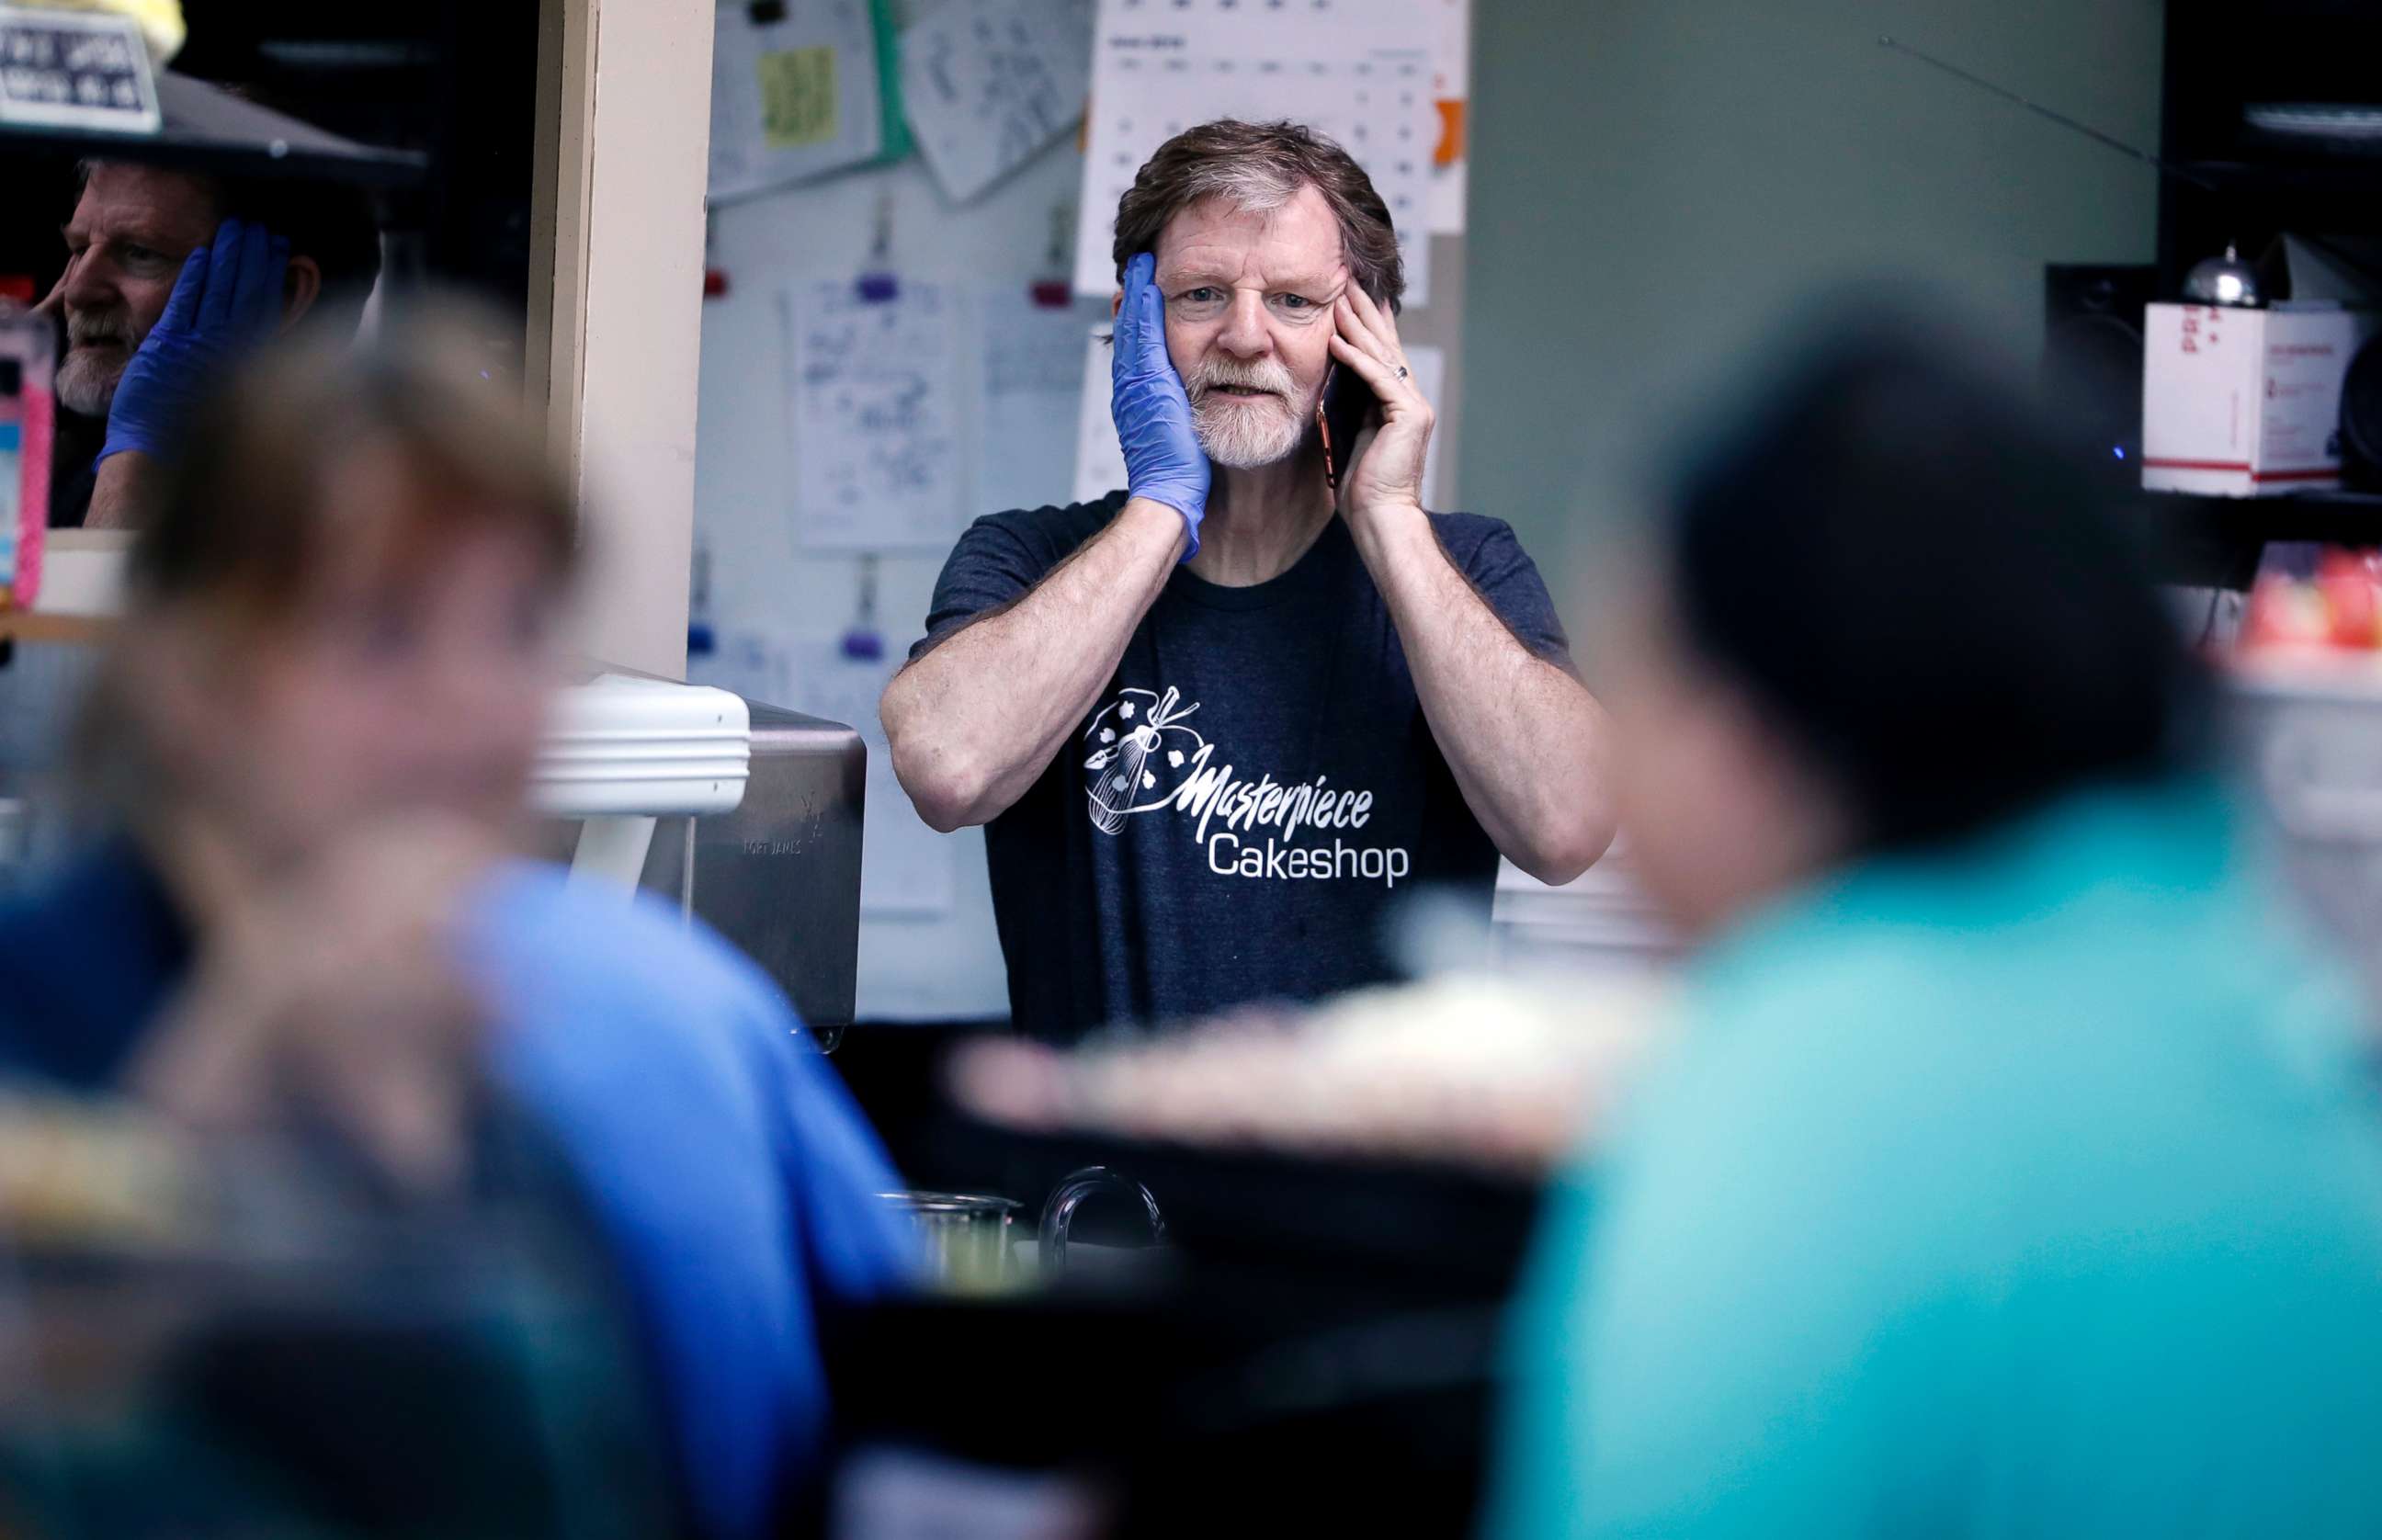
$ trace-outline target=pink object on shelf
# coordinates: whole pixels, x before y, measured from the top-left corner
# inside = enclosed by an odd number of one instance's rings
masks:
[[[49,317],[20,313],[0,320],[0,358],[12,365],[16,379],[16,465],[18,506],[13,568],[8,575],[7,595],[12,608],[31,608],[40,590],[49,506],[55,419],[52,374],[56,337]]]
[[[20,495],[18,567],[12,592],[15,606],[30,610],[38,597],[43,569],[49,507],[55,421],[54,400],[45,369],[38,387],[29,385],[23,397],[23,435],[20,464]]]

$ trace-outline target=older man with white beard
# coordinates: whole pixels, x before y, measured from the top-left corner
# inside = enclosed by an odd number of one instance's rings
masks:
[[[379,271],[379,237],[369,195],[359,189],[293,180],[237,180],[133,163],[93,161],[81,167],[77,202],[63,230],[68,265],[39,310],[62,318],[68,346],[55,379],[57,397],[66,413],[52,522],[102,527],[134,523],[146,482],[171,449],[180,412],[246,347],[300,325],[352,335]]]
[[[1068,1041],[1108,1022],[1195,1018],[1261,999],[1308,999],[1394,976],[1383,921],[1400,896],[1430,885],[1455,895],[1485,923],[1500,851],[1542,881],[1567,882],[1600,856],[1613,833],[1603,766],[1606,716],[1571,672],[1563,631],[1540,576],[1503,520],[1423,510],[1419,488],[1432,414],[1406,365],[1394,320],[1404,278],[1389,213],[1362,170],[1337,146],[1300,126],[1222,120],[1178,134],[1144,165],[1117,211],[1113,401],[1129,486],[1095,503],[992,515],[971,526],[944,567],[923,638],[880,703],[895,771],[925,819],[943,831],[983,823],[1015,1027],[1045,1040]],[[1353,443],[1331,443],[1320,408],[1328,389],[1371,400]]]
[[[369,192],[290,178],[236,179],[133,163],[97,160],[80,166],[75,205],[61,232],[67,250],[66,269],[37,309],[60,319],[67,346],[55,378],[59,411],[50,523],[104,528],[137,525],[165,459],[175,451],[179,416],[243,348],[299,326],[331,336],[352,336],[380,270],[379,233]],[[18,649],[0,670],[0,780],[53,768],[77,703],[90,685],[93,655],[82,648]],[[42,860],[63,830],[37,821]]]

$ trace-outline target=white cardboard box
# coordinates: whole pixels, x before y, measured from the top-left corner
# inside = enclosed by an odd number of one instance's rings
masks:
[[[2382,327],[2382,312],[2332,309],[2250,309],[2156,303],[2146,306],[2142,477],[2145,489],[2259,497],[2340,484],[2339,426],[2341,381],[2360,342]]]

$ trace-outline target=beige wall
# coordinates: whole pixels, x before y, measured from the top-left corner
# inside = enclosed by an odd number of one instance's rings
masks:
[[[691,552],[713,0],[546,0],[547,60],[539,94],[553,103],[557,138],[538,179],[554,210],[551,328],[545,339],[554,421],[583,493],[590,561],[583,650],[600,659],[676,678],[683,672]]]

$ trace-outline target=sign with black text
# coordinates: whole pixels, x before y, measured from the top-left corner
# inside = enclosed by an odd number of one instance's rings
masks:
[[[0,124],[86,128],[131,134],[155,134],[161,122],[151,63],[138,24],[129,17],[0,7]]]

